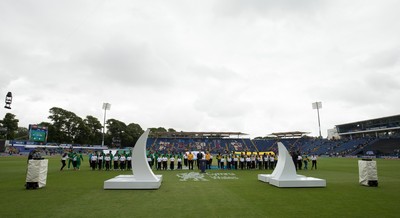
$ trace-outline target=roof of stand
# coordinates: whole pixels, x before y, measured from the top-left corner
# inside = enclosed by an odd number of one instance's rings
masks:
[[[275,136],[279,138],[299,138],[304,136],[305,135],[310,134],[310,132],[293,131],[291,132],[285,132],[271,133],[270,136]]]
[[[218,137],[220,138],[234,136],[243,136],[248,135],[248,134],[240,132],[184,132],[180,131],[182,132],[151,132],[151,136],[153,137],[157,137],[162,138],[162,137],[169,138],[211,138]]]

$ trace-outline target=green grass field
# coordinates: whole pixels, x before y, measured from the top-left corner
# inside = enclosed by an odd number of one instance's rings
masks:
[[[67,170],[60,173],[59,169],[61,164],[58,156],[49,158],[49,168],[46,187],[35,190],[26,190],[24,186],[26,175],[26,157],[0,157],[0,217],[179,217],[338,217],[398,217],[400,206],[400,160],[377,160],[379,183],[379,187],[366,187],[358,184],[358,168],[357,159],[339,158],[320,158],[318,164],[318,170],[301,171],[299,174],[326,179],[327,183],[327,188],[278,188],[257,180],[257,174],[273,172],[269,170],[232,171],[212,170],[206,171],[212,174],[217,173],[234,173],[230,176],[238,179],[215,179],[206,174],[205,178],[209,181],[181,181],[177,174],[190,172],[186,170],[178,171],[155,171],[155,174],[163,174],[163,182],[159,190],[103,190],[103,182],[120,174],[129,174],[129,171],[120,172],[90,171],[86,157],[80,171]]]

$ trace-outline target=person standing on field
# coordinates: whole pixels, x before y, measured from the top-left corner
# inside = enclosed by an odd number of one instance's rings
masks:
[[[172,154],[169,160],[170,162],[170,170],[174,170],[175,160],[174,154],[173,156]]]
[[[211,155],[208,151],[205,156],[206,162],[206,169],[211,169],[210,163]]]
[[[194,156],[190,151],[188,155],[188,160],[189,170],[193,170],[193,160]]]
[[[162,170],[162,162],[163,158],[160,154],[160,156],[158,156],[157,161],[157,168],[156,166],[157,170]]]
[[[311,157],[312,164],[311,171],[315,166],[315,171],[317,168],[317,156],[313,154]]]
[[[104,153],[101,151],[98,156],[98,170],[102,170],[103,165]]]
[[[84,161],[82,154],[82,151],[79,151],[77,155],[77,167],[76,165],[77,170],[80,170],[80,168],[82,161]]]
[[[308,169],[308,165],[309,159],[307,155],[305,155],[303,159],[304,167],[303,169],[306,170]]]
[[[247,155],[245,159],[246,163],[246,169],[251,169],[251,160],[250,155],[248,157]]]
[[[225,162],[226,160],[224,155],[221,156],[220,165],[221,169],[224,170]]]
[[[268,169],[269,161],[269,155],[265,153],[264,153],[263,157],[264,165],[264,169],[267,170]]]
[[[238,168],[238,155],[234,155],[233,162],[234,169],[237,170]]]
[[[218,153],[216,157],[217,159],[218,170],[219,168],[220,170],[220,164],[222,155],[221,157],[221,153]]]
[[[127,170],[131,170],[132,168],[132,157],[131,153],[128,153],[127,157],[126,158],[127,166]]]
[[[298,153],[297,160],[297,162],[298,170],[302,170],[302,164],[303,160],[301,159],[303,159],[300,153]]]
[[[168,168],[168,158],[166,154],[164,154],[162,160],[162,166],[163,170],[167,170]]]
[[[117,151],[114,156],[113,159],[114,170],[118,170],[119,168],[119,155],[118,151]]]
[[[204,159],[203,158],[203,154],[200,150],[197,154],[197,168],[200,169],[200,160]]]
[[[147,157],[147,161],[150,168],[151,169],[152,169],[153,163],[153,161],[151,157],[151,154],[148,154]]]
[[[178,155],[177,162],[177,169],[180,170],[182,169],[182,162],[181,164],[182,160],[182,155],[180,155],[182,154]]]
[[[68,158],[68,154],[66,153],[65,152],[62,156],[61,160],[62,166],[60,170],[61,172],[63,169],[66,165],[66,161]]]
[[[71,148],[68,154],[68,168],[69,170],[72,163],[74,154],[72,149]]]
[[[110,169],[111,158],[109,153],[107,154],[106,155],[104,159],[105,161],[105,167],[106,171],[109,171]]]
[[[273,170],[275,167],[275,159],[274,155],[271,155],[269,158],[269,169]]]
[[[232,167],[232,158],[230,154],[228,154],[227,157],[227,168],[229,171]]]
[[[243,154],[241,154],[240,159],[240,169],[243,170],[244,168],[245,162],[245,158]]]
[[[97,165],[97,161],[98,157],[97,156],[97,152],[95,153],[91,156],[91,164],[92,170],[95,170]]]
[[[188,154],[187,156],[186,151],[183,156],[184,160],[184,166],[187,167],[188,165]]]
[[[108,154],[109,154],[110,160],[110,169],[112,169],[113,157],[112,151],[110,150]]]
[[[263,159],[261,155],[257,155],[257,161],[259,169],[260,171],[262,169],[263,165]]]
[[[73,153],[72,162],[74,170],[77,170],[77,164],[78,156],[76,152]]]
[[[120,163],[119,162],[120,166],[120,170],[122,171],[126,169],[126,158],[125,153],[121,155],[119,159]]]

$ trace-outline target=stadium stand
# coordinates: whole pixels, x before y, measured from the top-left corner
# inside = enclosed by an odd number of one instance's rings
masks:
[[[397,156],[399,155],[400,147],[400,139],[398,138],[382,138],[384,139],[380,139],[374,140],[363,147],[359,148],[361,149],[355,150],[357,151],[361,150],[364,154],[372,151],[372,153],[377,155],[386,154]]]
[[[360,155],[364,155],[368,150],[378,154],[388,154],[395,155],[400,149],[400,137],[390,139],[366,137],[354,139],[347,138],[331,140],[320,138],[305,137],[297,138],[276,138],[262,139],[236,138],[220,138],[216,137],[212,138],[169,138],[163,137],[161,138],[149,138],[147,145],[148,150],[155,152],[174,154],[187,151],[209,151],[214,154],[220,153],[239,152],[255,152],[270,151],[277,152],[277,142],[280,141],[286,146],[289,151],[294,151],[309,155],[315,154],[318,155],[337,156]]]

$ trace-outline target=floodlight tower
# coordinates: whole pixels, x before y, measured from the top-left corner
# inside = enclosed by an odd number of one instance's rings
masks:
[[[102,109],[104,109],[104,120],[103,125],[102,140],[102,146],[104,146],[104,141],[105,129],[106,115],[106,111],[109,110],[110,110],[111,106],[111,104],[109,103],[103,103]]]
[[[318,118],[319,132],[319,137],[322,138],[321,131],[320,119],[319,110],[320,109],[322,108],[322,103],[320,102],[314,102],[313,104],[312,102],[312,107],[313,109],[317,109]]]
[[[10,92],[8,92],[6,96],[5,103],[5,104],[4,108],[9,109],[11,109],[12,97],[12,93]]]

